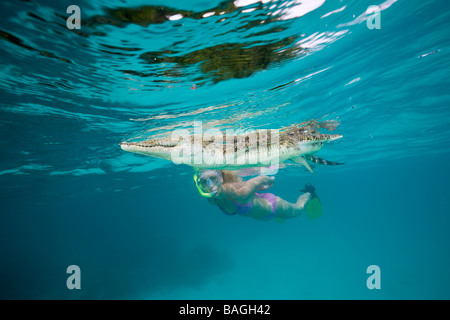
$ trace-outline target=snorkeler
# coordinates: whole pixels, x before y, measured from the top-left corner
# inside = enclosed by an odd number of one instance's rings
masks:
[[[268,190],[273,184],[276,178],[263,175],[258,176],[247,181],[243,181],[237,174],[231,171],[219,170],[201,170],[194,175],[194,180],[198,190],[201,195],[208,198],[209,202],[218,206],[226,215],[240,215],[254,218],[260,220],[265,220],[274,219],[280,222],[284,221],[285,219],[297,217],[303,213],[306,205],[309,201],[312,194],[309,192],[304,193],[297,199],[296,203],[290,203],[271,193],[257,193],[256,191]],[[311,186],[314,193],[313,187]]]

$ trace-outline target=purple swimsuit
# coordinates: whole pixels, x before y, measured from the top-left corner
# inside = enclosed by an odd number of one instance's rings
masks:
[[[247,204],[241,204],[233,200],[233,203],[235,207],[236,213],[230,214],[226,212],[219,206],[219,207],[225,214],[230,215],[238,214],[244,216],[249,214],[253,206],[253,201]],[[276,208],[276,197],[274,194],[268,193],[255,193],[255,195],[259,197],[268,201],[272,208],[272,210],[271,215],[268,216],[263,219],[267,220],[273,217],[274,217]]]

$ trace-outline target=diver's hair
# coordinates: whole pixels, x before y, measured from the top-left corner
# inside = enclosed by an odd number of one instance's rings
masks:
[[[223,179],[223,183],[228,183],[239,182],[243,180],[233,171],[232,171],[223,170],[219,172],[221,173]]]

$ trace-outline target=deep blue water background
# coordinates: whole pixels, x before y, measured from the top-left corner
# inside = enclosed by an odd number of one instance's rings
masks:
[[[343,299],[450,299],[450,244],[449,225],[450,97],[449,93],[450,5],[445,1],[330,1],[253,3],[223,14],[144,25],[87,24],[96,15],[105,15],[109,8],[163,5],[176,12],[204,13],[219,7],[219,1],[93,1],[77,3],[82,10],[82,34],[68,30],[64,24],[69,1],[3,1],[0,6],[0,98],[0,263],[0,298],[5,299]],[[303,216],[281,224],[226,216],[198,195],[192,181],[192,169],[161,160],[126,153],[119,148],[118,142],[191,125],[194,119],[221,129],[275,128],[322,117],[341,122],[336,132],[345,137],[325,147],[318,155],[324,158],[345,163],[344,167],[317,166],[313,175],[294,164],[279,170],[272,192],[293,202],[306,182],[314,183],[325,210],[321,218],[310,222]],[[282,39],[294,39],[271,53],[276,59],[249,74],[217,80],[215,73],[203,71],[201,62],[184,65],[181,61],[193,52],[208,48],[222,48],[214,51],[214,59],[230,59],[222,44],[243,44],[249,47],[271,44]],[[364,13],[369,5],[381,5],[381,30],[368,30]],[[74,264],[81,267],[81,290],[66,289],[66,267]],[[375,264],[381,268],[381,290],[368,290],[366,268]],[[297,10],[313,3],[317,8],[300,17]],[[158,59],[154,64],[145,59],[145,53]],[[267,26],[260,22],[276,16]],[[179,57],[178,62],[168,62],[170,57]]]

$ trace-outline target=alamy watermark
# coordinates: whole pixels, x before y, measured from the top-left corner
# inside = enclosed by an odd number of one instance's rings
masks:
[[[75,5],[71,5],[66,9],[66,13],[72,14],[68,17],[66,22],[67,28],[71,30],[76,29],[81,29],[81,11],[79,6]]]
[[[371,275],[367,278],[366,284],[367,288],[371,290],[376,289],[381,289],[381,271],[379,266],[375,265],[371,265],[367,267],[366,273]]]
[[[75,265],[71,265],[67,267],[66,273],[71,274],[68,278],[66,282],[66,284],[67,288],[71,290],[76,289],[81,289],[81,271],[79,266]]]
[[[248,130],[244,132],[228,129],[224,133],[218,129],[213,128],[203,131],[202,121],[194,121],[194,128],[193,133],[186,129],[179,129],[174,131],[171,135],[171,141],[174,145],[171,151],[171,159],[176,164],[187,164],[192,166],[199,165],[211,165],[211,167],[228,166],[260,166],[262,170],[273,172],[274,168],[278,168],[279,162],[279,129],[270,129]],[[262,167],[268,167],[266,170]]]
[[[369,6],[365,13],[368,15],[367,21],[366,22],[367,28],[371,30],[374,29],[381,29],[381,11],[380,7],[376,5],[371,5],[373,6]]]

